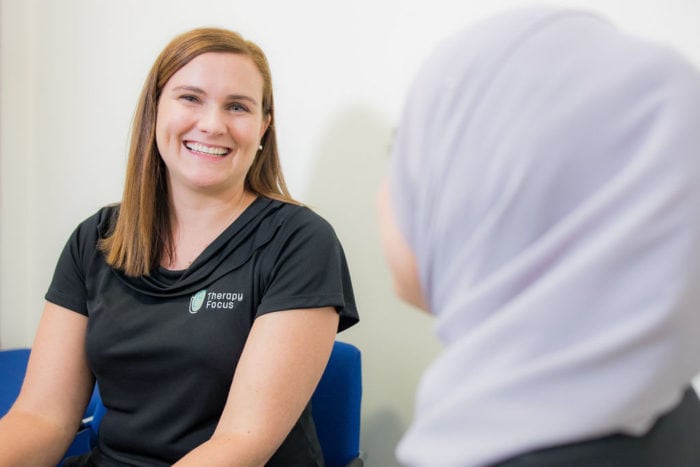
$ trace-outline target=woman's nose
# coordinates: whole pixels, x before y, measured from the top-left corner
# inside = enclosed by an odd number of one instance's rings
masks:
[[[203,132],[211,134],[219,134],[225,132],[225,125],[223,117],[220,110],[212,106],[207,108],[203,109],[199,116],[198,123],[198,129]]]

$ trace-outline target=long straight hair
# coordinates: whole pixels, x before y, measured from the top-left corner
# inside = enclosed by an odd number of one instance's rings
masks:
[[[99,244],[108,264],[130,276],[149,275],[165,255],[173,256],[173,248],[166,168],[157,148],[155,131],[159,97],[166,83],[180,69],[196,57],[207,52],[232,53],[247,56],[253,61],[263,78],[263,92],[262,105],[263,117],[269,117],[269,125],[261,141],[263,148],[256,157],[246,176],[244,186],[246,190],[258,195],[295,204],[300,204],[290,196],[281,170],[276,139],[272,85],[269,64],[262,50],[254,43],[246,40],[233,31],[216,28],[200,28],[189,31],[174,38],[159,55],[148,74],[138,102],[133,121],[125,184],[118,217],[111,231]]]

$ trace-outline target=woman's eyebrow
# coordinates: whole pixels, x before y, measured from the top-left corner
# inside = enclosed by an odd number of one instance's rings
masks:
[[[172,89],[173,92],[180,91],[187,91],[200,94],[206,94],[206,92],[200,88],[190,85],[182,85],[176,87]]]
[[[241,94],[232,94],[227,96],[226,97],[227,100],[244,100],[249,102],[257,106],[257,102],[254,98],[247,95]]]

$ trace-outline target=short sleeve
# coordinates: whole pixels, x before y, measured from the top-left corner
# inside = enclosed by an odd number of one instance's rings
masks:
[[[284,224],[277,234],[272,247],[266,253],[267,272],[266,285],[257,313],[258,316],[269,312],[300,308],[335,307],[340,316],[339,331],[346,329],[359,321],[347,262],[341,245],[332,227],[322,218],[309,209],[296,207],[297,211]]]
[[[83,222],[75,229],[62,250],[54,272],[52,280],[45,295],[45,300],[87,316],[88,312],[86,303],[87,299],[86,274],[87,261],[96,251],[98,235],[98,218],[100,213],[98,213]]]

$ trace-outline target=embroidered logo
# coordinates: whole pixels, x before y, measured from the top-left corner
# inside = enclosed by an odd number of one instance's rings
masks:
[[[209,292],[205,289],[202,289],[191,297],[189,307],[189,313],[194,314],[198,312],[204,307],[205,310],[223,309],[234,309],[239,302],[243,301],[243,293],[237,292]]]
[[[193,314],[197,313],[203,305],[207,292],[205,288],[192,296],[190,301],[189,310],[190,313]]]

